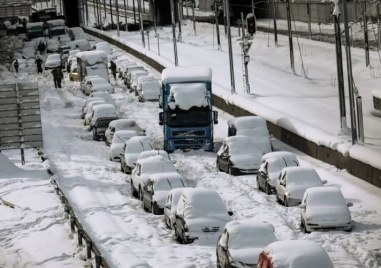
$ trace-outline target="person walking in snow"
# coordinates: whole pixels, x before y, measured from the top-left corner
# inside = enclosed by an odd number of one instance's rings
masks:
[[[14,68],[16,72],[17,74],[19,69],[19,64],[17,58],[13,63]]]
[[[110,69],[115,80],[116,80],[116,71],[117,67],[114,61],[110,61],[110,65],[109,69]]]
[[[37,56],[36,60],[35,61],[35,62],[37,66],[37,73],[42,73],[42,68],[43,60]]]
[[[56,88],[61,88],[61,82],[63,78],[63,74],[61,69],[58,67],[57,67],[52,70],[52,71],[55,87]]]

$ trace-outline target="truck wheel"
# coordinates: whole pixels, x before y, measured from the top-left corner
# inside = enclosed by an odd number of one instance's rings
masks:
[[[96,133],[96,128],[93,128],[93,140],[98,141],[99,141],[99,137]]]

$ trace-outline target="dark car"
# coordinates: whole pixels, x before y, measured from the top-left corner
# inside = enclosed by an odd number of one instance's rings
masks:
[[[271,152],[266,154],[262,156],[262,162],[258,171],[257,176],[257,185],[258,189],[264,192],[269,195],[276,192],[276,187],[275,189],[276,182],[283,168],[288,167],[295,166],[299,166],[299,163],[296,157],[293,153],[285,151],[278,151],[276,152]]]
[[[183,178],[179,173],[175,172],[168,173],[159,173],[151,175],[143,186],[143,206],[144,210],[149,211],[156,215],[162,215],[164,211],[165,204],[168,193],[173,189],[186,187],[186,184]]]
[[[93,132],[93,140],[98,141],[102,138],[103,139],[105,139],[105,132],[108,127],[109,123],[114,120],[119,119],[116,117],[101,117],[99,118],[98,118],[92,128]]]
[[[263,153],[257,142],[253,139],[249,137],[243,136],[232,136],[224,139],[221,147],[217,154],[216,165],[217,170],[225,172],[232,175],[247,174],[251,174],[257,172],[261,162],[261,158]]]

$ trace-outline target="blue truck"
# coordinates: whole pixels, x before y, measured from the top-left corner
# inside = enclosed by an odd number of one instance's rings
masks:
[[[212,83],[212,72],[210,68],[197,66],[198,67],[177,67],[164,69],[162,73],[162,84],[160,100],[163,111],[159,113],[159,124],[163,125],[164,137],[164,149],[168,152],[172,152],[177,149],[185,150],[190,149],[203,149],[208,151],[212,151],[214,147],[213,138],[213,124],[218,124],[218,112],[213,110]]]

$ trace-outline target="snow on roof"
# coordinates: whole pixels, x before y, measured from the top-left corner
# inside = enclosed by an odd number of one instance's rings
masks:
[[[136,122],[132,119],[118,119],[110,122],[109,125],[111,127],[115,127],[115,129],[123,129],[125,127],[132,127],[136,125]]]
[[[307,240],[285,240],[281,241],[277,241],[270,244],[264,249],[264,252],[268,253],[271,257],[274,267],[283,267],[304,268],[308,267],[309,268],[332,268],[334,267],[328,255],[323,248],[314,242]]]
[[[76,54],[77,58],[79,58],[83,61],[85,61],[91,65],[103,62],[107,60],[107,56],[104,51],[94,50],[92,51],[87,51],[79,52]]]
[[[344,197],[340,189],[332,186],[328,187],[320,186],[322,187],[316,187],[310,188],[305,191],[305,195],[308,195],[308,206],[317,206],[332,205],[332,206],[336,205],[340,206],[341,205],[346,206],[346,202]]]
[[[168,99],[168,104],[169,108],[174,109],[177,107],[183,110],[188,110],[192,107],[204,107],[208,105],[208,100],[206,97],[208,93],[205,84],[201,83],[193,83],[189,84],[176,84],[170,87],[170,93]]]
[[[242,117],[237,117],[233,118],[228,121],[228,126],[230,127],[234,127],[238,130],[239,129],[248,129],[262,127],[267,128],[266,120],[263,118],[259,116],[240,116]]]
[[[63,26],[65,25],[65,21],[62,19],[56,19],[52,20],[48,20],[47,23],[52,26]]]
[[[216,191],[208,189],[202,188],[186,188],[188,189],[184,189],[183,194],[186,198],[188,204],[192,204],[192,206],[201,208],[208,207],[213,207],[217,209],[217,211],[222,209],[222,210],[226,211],[226,209],[225,205],[220,196]]]
[[[212,72],[211,68],[203,66],[196,66],[194,67],[181,67],[167,68],[163,70],[162,75],[162,80],[164,84],[171,83],[188,82],[207,81],[211,81],[212,77]]]
[[[293,167],[287,167],[283,168],[282,173],[285,172],[287,173],[287,183],[294,183],[299,182],[303,183],[303,181],[308,182],[322,181],[320,177],[315,170],[311,167],[291,166]]]
[[[30,28],[38,26],[41,27],[43,26],[43,22],[28,22],[26,26],[26,28]]]
[[[282,158],[295,160],[297,161],[296,155],[294,153],[287,151],[277,151],[275,152],[270,152],[262,156],[262,161],[272,158]]]
[[[163,173],[159,173],[150,175],[149,178],[154,181],[168,180],[182,178],[180,179],[184,178],[177,172],[165,172]]]

